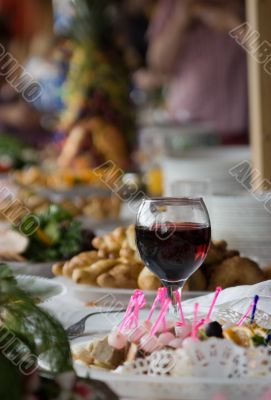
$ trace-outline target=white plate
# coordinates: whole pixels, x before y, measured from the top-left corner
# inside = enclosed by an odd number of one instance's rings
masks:
[[[74,361],[74,367],[78,375],[82,377],[91,376],[92,379],[97,379],[107,383],[120,397],[139,399],[176,400],[207,400],[214,399],[216,395],[220,394],[222,399],[233,400],[259,400],[264,398],[262,396],[271,385],[270,377],[264,377],[235,379],[204,377],[177,377],[155,376],[140,376],[133,374],[119,374],[96,367],[89,367],[78,361]],[[88,328],[89,338],[79,338],[76,342],[72,342],[71,348],[74,353],[78,348],[83,347],[94,337],[104,336],[113,326],[120,322],[123,314],[117,316],[111,315],[90,317],[88,321]],[[144,319],[142,313],[140,318]],[[143,315],[147,310],[142,311]]]
[[[100,380],[106,383],[121,397],[130,397],[132,395],[134,399],[181,400],[207,400],[214,399],[216,395],[220,394],[220,399],[237,400],[258,400],[263,399],[262,394],[271,388],[270,377],[261,378],[239,379],[221,379],[194,377],[172,377],[150,376],[122,375],[108,372],[96,368],[91,370],[91,378]],[[82,376],[87,376],[82,373],[81,366],[75,365],[76,372]]]
[[[82,285],[76,284],[69,279],[64,277],[57,277],[53,280],[60,283],[66,287],[71,296],[75,298],[84,304],[93,302],[93,305],[106,308],[106,307],[110,307],[110,303],[115,300],[124,304],[128,304],[128,301],[132,294],[133,294],[134,290],[130,289],[124,289],[106,288],[96,287],[88,285]],[[186,300],[201,296],[208,294],[208,292],[191,292],[184,292],[182,296],[182,300]],[[156,294],[156,291],[144,291],[145,296],[147,303],[152,303]]]
[[[221,398],[229,400],[263,400],[263,394],[266,390],[271,388],[270,376],[265,377],[234,379],[223,378],[182,377],[144,376],[140,376],[124,374],[122,375],[101,369],[86,366],[80,362],[76,361],[74,366],[79,376],[85,377],[91,374],[91,378],[101,380],[105,382],[121,397],[131,397],[139,399],[180,400],[209,400],[214,399],[215,395],[221,394]],[[110,329],[121,321],[124,313],[118,314],[96,315],[88,319],[86,329],[90,338],[79,338],[71,346],[74,352],[77,348],[85,345],[94,336],[98,337],[103,336],[110,331]],[[239,299],[244,300],[251,297],[255,293],[259,293],[261,297],[268,296],[267,308],[270,301],[270,284],[266,283],[262,283],[257,285],[239,287],[228,289],[222,293],[217,303],[223,307],[236,299],[239,303]],[[209,308],[213,295],[209,295],[204,299],[198,299],[204,312]],[[140,319],[145,320],[147,315],[148,310],[140,310]],[[186,304],[185,311],[186,317],[188,314],[188,308],[193,309],[192,304]]]
[[[41,303],[50,300],[55,297],[62,295],[66,292],[66,287],[61,284],[53,280],[47,279],[41,277],[22,275],[17,275],[16,278],[19,287],[23,290],[28,293],[35,298],[37,298]]]
[[[7,262],[14,274],[19,275],[25,275],[38,276],[46,278],[51,278],[54,276],[52,272],[52,266],[54,262],[48,262],[32,263],[28,261],[24,262],[17,262],[13,261],[15,262]]]

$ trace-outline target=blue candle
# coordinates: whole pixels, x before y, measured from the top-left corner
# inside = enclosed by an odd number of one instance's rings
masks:
[[[254,301],[251,317],[251,325],[254,322],[256,310],[257,308],[257,304],[259,300],[259,296],[257,295],[255,295],[254,300]]]

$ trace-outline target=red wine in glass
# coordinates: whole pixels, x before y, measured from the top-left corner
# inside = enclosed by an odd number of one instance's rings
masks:
[[[175,294],[176,289],[181,289],[190,275],[200,267],[206,256],[211,238],[211,232],[210,221],[207,209],[202,198],[179,198],[165,197],[163,198],[143,199],[137,215],[136,230],[136,241],[140,255],[146,266],[159,277],[163,285],[167,287],[168,295],[171,299],[176,321],[178,314],[177,300]]]
[[[164,285],[173,285],[177,287],[183,286],[184,282],[200,267],[206,255],[209,245],[211,234],[211,229],[209,225],[198,223],[192,223],[176,223],[154,224],[148,227],[136,225],[136,241],[141,257],[148,268],[159,277]]]

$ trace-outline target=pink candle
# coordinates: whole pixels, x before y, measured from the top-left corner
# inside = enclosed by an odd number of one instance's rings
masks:
[[[237,326],[242,326],[251,313],[253,309],[254,302],[250,304],[247,310],[243,316],[237,324]]]
[[[129,323],[130,328],[131,327],[132,327],[133,322],[137,320],[138,318],[138,309],[145,305],[145,300],[143,291],[137,289],[131,297],[128,305],[123,319],[120,325],[119,330],[121,333]]]
[[[183,311],[181,303],[181,295],[179,291],[177,289],[174,293],[176,297],[177,302],[180,314],[180,317],[181,323],[185,325],[186,324]]]
[[[194,308],[194,317],[192,326],[192,330],[191,335],[192,339],[197,340],[197,331],[198,333],[197,323],[199,307],[199,304],[197,303],[195,303]]]
[[[202,326],[205,324],[205,320],[203,319],[201,319],[199,323],[198,323],[196,327],[197,329],[197,330]]]
[[[147,320],[150,321],[155,310],[159,303],[160,301],[161,307],[164,302],[165,297],[166,299],[167,293],[167,289],[163,287],[158,289],[157,294],[153,303],[148,317]]]
[[[211,315],[216,303],[218,297],[222,290],[222,288],[221,287],[217,287],[215,293],[215,294],[210,307],[206,317],[205,323],[211,322],[210,321]]]
[[[155,335],[161,323],[167,312],[169,306],[171,302],[170,298],[166,298],[160,312],[158,317],[153,326],[151,330],[151,335]]]
[[[131,329],[134,322],[135,326],[136,327],[138,326],[139,310],[145,306],[146,304],[145,297],[143,292],[137,292],[135,295],[134,309],[132,315],[129,326]]]

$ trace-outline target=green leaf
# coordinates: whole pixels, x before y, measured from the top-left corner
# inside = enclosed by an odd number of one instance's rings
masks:
[[[5,263],[0,263],[0,279],[6,279],[8,278],[13,279],[15,280],[13,276],[13,274],[11,268]]]
[[[6,327],[25,343],[31,352],[38,356],[42,355],[51,371],[54,373],[59,373],[72,370],[72,359],[68,340],[65,331],[56,319],[43,310],[36,306],[34,303],[25,300],[12,302],[5,306],[5,315],[4,322]]]
[[[55,318],[45,311],[39,308],[35,303],[35,299],[31,298],[27,293],[17,287],[14,283],[15,282],[8,277],[0,279],[0,318],[1,328],[0,333],[4,328],[19,340],[12,342],[7,351],[14,356],[14,353],[23,355],[30,352],[37,356],[44,354],[47,364],[52,372],[58,373],[72,370],[72,359],[68,340],[64,329],[61,325]]]
[[[44,232],[46,235],[52,242],[53,243],[57,242],[60,238],[60,232],[57,221],[52,220],[52,221],[49,222],[44,229]]]
[[[112,36],[113,28],[113,19],[109,11],[110,2],[107,0],[74,0],[73,2],[75,11],[75,15],[71,31],[73,37],[79,42],[89,40],[93,40],[101,46],[108,45],[108,43],[112,42],[113,34]]]
[[[9,157],[12,163],[14,168],[21,168],[28,164],[34,164],[36,160],[35,159],[34,153],[31,149],[26,147],[24,143],[19,139],[11,136],[7,134],[0,134],[0,156]]]
[[[65,209],[59,205],[55,204],[51,204],[53,205],[50,205],[46,214],[45,215],[45,216],[48,222],[49,221],[54,220],[58,222],[65,220],[70,220],[72,219],[72,215]]]
[[[80,252],[82,240],[82,224],[79,222],[74,220],[72,215],[64,208],[58,205],[52,204],[45,213],[39,215],[40,226],[40,231],[34,234],[29,237],[29,244],[24,254],[26,258],[32,261],[53,261],[65,259],[72,257],[76,253]],[[38,235],[42,230],[48,240],[48,244]]]

